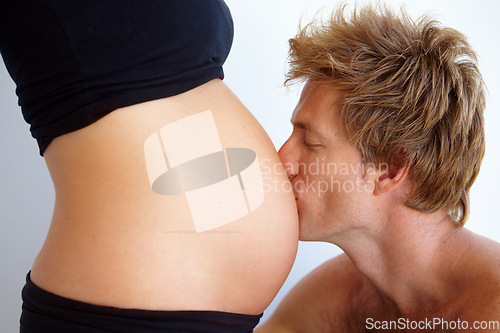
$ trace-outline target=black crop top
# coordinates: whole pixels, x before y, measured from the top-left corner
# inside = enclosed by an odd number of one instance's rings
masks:
[[[0,50],[8,71],[18,87],[16,91],[24,118],[30,125],[32,136],[37,139],[41,155],[55,137],[87,126],[115,109],[151,100],[172,96],[194,88],[215,78],[223,78],[222,66],[230,50],[233,36],[233,27],[230,12],[222,0],[0,0]]]

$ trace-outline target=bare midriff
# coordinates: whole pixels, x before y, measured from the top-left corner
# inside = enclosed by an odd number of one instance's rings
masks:
[[[54,139],[43,155],[54,183],[56,198],[52,222],[45,242],[34,263],[31,274],[32,281],[41,288],[58,295],[84,302],[99,305],[150,310],[210,310],[259,315],[270,303],[284,282],[292,266],[297,249],[298,225],[295,202],[274,146],[261,126],[225,84],[220,80],[213,80],[197,88],[176,96],[147,102],[115,110],[89,126]],[[152,190],[148,177],[144,151],[145,140],[162,126],[207,110],[211,111],[223,146],[248,148],[256,152],[261,168],[265,201],[249,214],[226,225],[204,232],[196,232],[185,196],[179,195],[159,195]]]

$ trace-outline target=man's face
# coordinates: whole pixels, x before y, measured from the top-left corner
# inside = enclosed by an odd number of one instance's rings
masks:
[[[293,187],[299,214],[300,232],[300,240],[316,240],[331,241],[333,236],[347,229],[353,228],[364,221],[364,212],[370,211],[368,198],[373,191],[373,183],[367,175],[369,171],[363,163],[361,153],[349,140],[341,123],[339,116],[343,94],[340,90],[318,83],[308,82],[303,89],[300,100],[292,115],[293,133],[279,151],[279,155],[289,175]]]

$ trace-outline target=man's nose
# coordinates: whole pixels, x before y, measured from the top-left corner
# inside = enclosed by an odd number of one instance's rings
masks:
[[[284,165],[285,171],[289,179],[292,180],[298,173],[298,163],[297,154],[296,154],[290,139],[288,139],[278,152],[278,154],[283,165]]]

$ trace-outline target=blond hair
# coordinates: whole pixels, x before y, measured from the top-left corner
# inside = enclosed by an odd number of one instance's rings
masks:
[[[349,136],[359,148],[366,162],[390,164],[395,154],[404,154],[402,163],[410,165],[410,176],[414,187],[407,197],[405,205],[424,212],[433,212],[443,208],[448,208],[459,225],[464,225],[469,213],[468,192],[478,174],[485,149],[483,110],[485,106],[485,87],[477,66],[477,59],[465,36],[453,29],[443,27],[426,15],[414,22],[403,10],[398,14],[382,5],[355,8],[350,18],[345,15],[345,4],[337,8],[327,22],[314,21],[301,30],[295,38],[290,39],[290,65],[286,83],[302,80],[318,80],[332,84],[346,91],[340,115]]]

